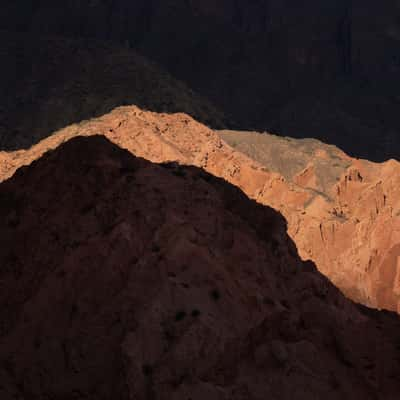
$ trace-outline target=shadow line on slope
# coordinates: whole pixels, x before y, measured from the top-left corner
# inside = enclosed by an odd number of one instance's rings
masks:
[[[286,233],[286,221],[281,214],[250,199],[236,187],[198,168],[174,163],[156,164],[134,156],[101,136],[73,138],[26,167],[20,168],[13,177],[0,184],[0,219],[6,223],[0,225],[0,306],[0,357],[5,361],[0,367],[0,393],[5,400],[27,393],[32,397],[66,398],[73,393],[79,398],[126,399],[129,393],[139,396],[149,392],[149,376],[153,377],[150,393],[174,394],[189,384],[189,393],[197,391],[195,383],[207,380],[207,387],[241,388],[243,379],[250,379],[248,387],[257,392],[259,379],[272,371],[279,384],[271,388],[266,383],[262,390],[276,390],[282,399],[292,399],[294,386],[307,390],[297,398],[308,398],[308,389],[321,395],[328,393],[357,393],[351,398],[365,398],[362,394],[378,393],[383,396],[398,393],[398,380],[391,379],[400,369],[395,345],[400,327],[399,316],[365,309],[350,302],[317,271],[313,263],[300,261],[294,244]],[[282,384],[289,379],[283,368],[290,354],[286,348],[305,342],[296,360],[306,363],[306,375],[296,368],[290,392],[283,395]],[[383,359],[386,376],[381,374],[382,365],[364,370],[360,360],[375,358],[375,343],[385,339]],[[322,354],[334,370],[340,385],[331,385],[319,367]],[[257,362],[262,346],[274,345],[271,360],[265,365]],[[194,331],[211,347],[206,357],[198,341],[192,341]],[[206,319],[204,324],[199,309],[190,318],[185,309],[199,306]],[[225,371],[230,380],[221,386],[220,371]],[[236,240],[227,240],[229,232],[238,235]],[[233,260],[226,258],[232,250],[236,252]],[[378,376],[380,387],[370,385]],[[239,389],[234,400],[243,398]],[[188,356],[193,369],[186,368]],[[179,371],[175,378],[167,371]],[[249,252],[239,257],[241,248]]]

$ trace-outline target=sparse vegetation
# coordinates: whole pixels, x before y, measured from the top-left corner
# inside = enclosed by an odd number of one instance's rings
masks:
[[[186,314],[187,316],[186,312],[181,310],[182,311],[178,311],[175,316],[175,321],[178,322],[183,320],[184,318],[185,320]]]
[[[193,309],[191,313],[191,316],[195,318],[199,317],[201,313],[198,309]]]
[[[209,174],[205,172],[202,172],[200,175],[202,179],[206,181],[206,182],[210,182],[212,178],[213,177]]]
[[[211,296],[213,300],[218,301],[221,297],[221,295],[218,289],[213,289],[210,293]]]
[[[142,367],[142,371],[145,376],[150,376],[153,372],[153,367],[151,365],[147,364],[143,364]]]
[[[179,167],[175,169],[171,172],[176,176],[181,177],[185,177],[186,175],[186,171],[181,167]]]
[[[153,243],[151,249],[153,253],[156,253],[160,251],[161,250],[160,247],[157,243]]]

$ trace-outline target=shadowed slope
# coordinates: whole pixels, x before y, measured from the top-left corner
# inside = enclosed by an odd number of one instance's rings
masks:
[[[0,9],[0,27],[30,35],[37,33],[79,38],[92,38],[126,44],[135,48],[212,102],[234,121],[230,125],[231,129],[268,131],[299,138],[313,137],[338,146],[351,155],[378,161],[400,157],[400,136],[398,120],[400,81],[400,6],[397,0],[376,1],[372,0],[255,0],[248,2],[233,0],[126,0],[83,2],[67,0],[55,5],[53,1],[16,0]],[[110,59],[111,64],[118,68],[117,62]],[[0,79],[9,79],[3,72]],[[45,78],[40,85],[47,85]]]
[[[224,118],[210,103],[130,48],[117,43],[80,39],[71,39],[54,36],[40,36],[1,31],[0,62],[1,66],[0,89],[1,94],[0,107],[0,150],[12,150],[27,148],[53,133],[56,130],[81,121],[103,115],[118,106],[134,104],[144,109],[160,112],[184,112],[207,124],[222,127]]]
[[[261,399],[397,399],[399,392],[400,355],[398,345],[400,322],[396,315],[365,310],[348,301],[309,263],[303,263],[286,233],[286,223],[281,215],[250,200],[235,187],[196,168],[173,164],[155,165],[118,148],[103,137],[74,138],[27,167],[19,169],[13,177],[0,185],[0,266],[0,360],[0,396],[5,400],[17,398],[88,399]]]

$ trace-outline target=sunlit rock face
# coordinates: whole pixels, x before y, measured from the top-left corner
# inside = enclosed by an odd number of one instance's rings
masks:
[[[298,140],[251,132],[221,131],[220,136],[235,148],[262,164],[269,170],[280,174],[284,177],[286,184],[295,184],[310,195],[301,202],[287,201],[274,203],[285,215],[289,223],[289,233],[296,243],[302,258],[314,260],[320,270],[327,276],[352,299],[374,307],[385,308],[400,312],[399,281],[400,272],[398,260],[400,256],[400,204],[399,200],[400,174],[400,163],[394,160],[379,164],[352,158],[336,148],[311,139]],[[274,190],[265,196],[267,204],[273,204],[274,192],[278,193],[282,190]]]
[[[288,221],[288,233],[295,242],[301,257],[305,260],[312,259],[316,264],[318,269],[324,274],[351,299],[373,307],[399,311],[398,255],[400,212],[400,164],[393,160],[380,164],[351,158],[334,146],[329,146],[315,140],[298,140],[251,132],[213,131],[184,114],[163,114],[146,112],[136,107],[121,107],[99,118],[66,127],[27,151],[0,152],[0,181],[10,177],[20,167],[31,163],[45,152],[78,135],[90,136],[100,134],[134,154],[154,162],[174,161],[203,168],[212,174],[221,177],[240,188],[250,197],[281,212]]]

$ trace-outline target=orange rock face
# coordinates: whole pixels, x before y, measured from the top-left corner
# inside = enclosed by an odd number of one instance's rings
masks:
[[[277,211],[252,201],[234,186],[197,168],[170,163],[158,165],[136,157],[100,136],[74,138],[40,158],[41,150],[61,143],[78,131],[73,127],[28,152],[11,155],[8,164],[39,159],[0,184],[0,400],[25,399],[168,400],[241,400],[256,399],[397,400],[400,389],[399,317],[393,313],[369,310],[348,300],[309,262],[302,261],[286,231],[286,221]],[[227,147],[211,132],[183,116],[158,117],[130,108],[118,110],[101,120],[86,124],[79,129],[81,133],[105,132],[139,152],[164,151],[157,158],[196,159],[244,184],[254,169],[256,177],[274,187],[282,187],[283,181],[272,177]],[[186,137],[187,150],[174,144],[174,135]]]
[[[236,185],[250,197],[281,211],[288,221],[288,232],[295,242],[302,258],[313,260],[322,272],[349,297],[366,305],[400,312],[400,274],[398,258],[400,254],[400,164],[394,161],[378,164],[352,159],[334,147],[311,141],[291,141],[287,139],[273,139],[264,149],[262,140],[269,135],[250,136],[237,132],[232,143],[232,134],[222,135],[235,149],[226,144],[216,133],[183,114],[159,114],[142,111],[136,107],[122,107],[100,118],[65,128],[27,151],[0,154],[0,178],[4,179],[11,176],[17,168],[38,158],[46,151],[77,135],[102,134],[118,145],[134,154],[155,162],[176,161],[182,164],[197,166]],[[248,140],[256,136],[255,143]],[[268,151],[268,157],[263,159]]]
[[[393,160],[380,164],[350,158],[335,147],[313,140],[302,140],[285,139],[266,134],[232,132],[222,132],[222,137],[237,148],[269,168],[285,176],[287,180],[305,189],[311,195],[304,203],[295,205],[291,200],[278,206],[289,221],[289,233],[296,243],[302,258],[313,260],[321,271],[347,295],[354,300],[373,307],[384,308],[400,312],[399,272],[400,242],[400,163]],[[270,193],[261,199],[266,204],[276,205],[270,197],[274,195]]]
[[[47,150],[56,148],[62,143],[76,136],[90,136],[96,134],[104,135],[112,142],[136,155],[154,162],[177,161],[182,164],[198,166],[217,176],[223,177],[228,181],[233,183],[253,198],[264,199],[273,188],[274,196],[274,205],[288,201],[292,204],[301,204],[311,197],[303,188],[295,187],[287,182],[280,174],[271,172],[260,164],[229,146],[213,131],[184,114],[162,114],[145,112],[136,107],[119,107],[112,112],[102,117],[78,124],[72,125],[58,132],[26,151],[7,152],[0,152],[0,179],[3,180],[11,176],[20,166],[29,164],[41,156]]]

